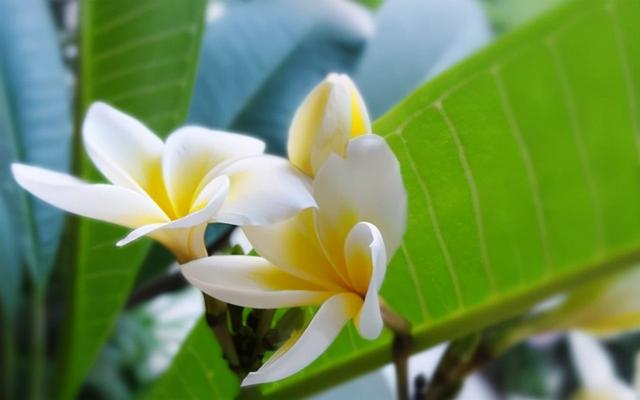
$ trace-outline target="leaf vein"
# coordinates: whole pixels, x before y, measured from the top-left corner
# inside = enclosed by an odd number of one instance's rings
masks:
[[[492,292],[496,293],[497,290],[488,253],[481,208],[476,182],[471,168],[466,156],[464,148],[459,136],[458,132],[444,108],[442,102],[438,102],[433,105],[443,117],[449,132],[457,149],[459,158],[463,169],[471,197],[471,201],[475,219],[480,249],[483,268],[486,275]]]

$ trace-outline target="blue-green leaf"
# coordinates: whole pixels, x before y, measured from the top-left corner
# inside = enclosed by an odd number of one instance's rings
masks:
[[[22,262],[27,264],[37,285],[41,286],[45,284],[54,260],[64,219],[62,213],[32,197],[26,198],[16,185],[8,172],[9,162],[20,161],[61,171],[69,170],[72,125],[71,119],[69,87],[61,58],[60,49],[52,19],[44,0],[2,0],[0,4],[0,79],[4,80],[7,107],[0,145],[3,156],[0,160],[0,177],[6,204],[15,216],[12,222],[12,229],[19,234],[19,241],[22,251]]]
[[[104,101],[138,118],[160,135],[165,135],[183,122],[187,112],[194,78],[204,18],[205,0],[157,0],[142,2],[134,2],[127,0],[81,2],[81,39],[80,106],[83,111],[94,101]],[[58,387],[58,396],[65,399],[73,397],[95,360],[101,347],[113,328],[118,314],[128,297],[138,271],[149,247],[149,239],[121,248],[115,246],[116,241],[125,235],[125,228],[83,219],[78,221],[74,251],[74,279],[65,335],[65,343]],[[79,167],[81,176],[90,181],[98,181],[100,176],[87,157],[83,157]]]
[[[270,152],[284,153],[288,126],[296,108],[310,89],[332,71],[353,72],[363,49],[372,32],[372,24],[370,12],[355,3],[344,0],[320,2],[312,0],[262,0],[243,2],[231,2],[224,6],[217,3],[216,17],[209,23],[205,35],[189,121],[211,127],[237,130],[254,134],[266,140]]]

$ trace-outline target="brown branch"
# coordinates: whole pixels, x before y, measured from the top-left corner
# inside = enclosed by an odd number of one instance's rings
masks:
[[[148,301],[160,295],[168,293],[172,293],[187,287],[187,282],[182,276],[180,272],[176,272],[160,276],[149,283],[144,285],[132,293],[127,302],[124,308],[129,309]],[[211,254],[221,249],[228,244],[229,239],[234,227],[228,227],[212,244],[207,247],[207,251]]]
[[[440,361],[425,393],[420,396],[415,397],[420,398],[434,400],[455,398],[462,386],[467,375],[483,364],[489,359],[484,352],[481,341],[482,337],[482,333],[474,333],[469,335],[455,340],[450,343]]]
[[[132,293],[125,306],[126,310],[132,308],[140,304],[148,301],[162,294],[171,293],[175,292],[184,288],[187,286],[187,281],[185,280],[180,272],[176,272],[166,275],[160,276],[148,284],[143,286]]]
[[[399,400],[409,400],[408,360],[411,354],[412,346],[411,325],[407,320],[390,309],[381,298],[381,311],[383,320],[386,326],[394,333],[394,337],[392,345],[392,355],[396,376],[397,396]]]

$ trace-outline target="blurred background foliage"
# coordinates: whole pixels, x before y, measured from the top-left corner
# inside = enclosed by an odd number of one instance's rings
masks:
[[[133,72],[123,70],[121,76],[98,52],[118,54],[100,34],[100,29],[120,29],[118,2],[100,8],[70,0],[0,0],[0,260],[0,297],[2,308],[2,398],[46,398],[55,385],[63,398],[124,399],[143,394],[168,366],[203,310],[197,291],[165,281],[168,294],[152,299],[148,288],[176,272],[169,254],[158,245],[140,245],[134,250],[137,266],[121,265],[130,269],[125,280],[116,275],[113,282],[100,290],[83,281],[87,274],[76,263],[88,249],[114,253],[110,241],[119,231],[102,232],[102,226],[84,228],[101,233],[86,237],[85,250],[74,249],[76,219],[69,217],[63,233],[64,215],[18,190],[10,175],[9,164],[16,160],[64,171],[75,170],[91,176],[81,158],[82,149],[72,141],[73,121],[79,121],[88,102],[96,98],[112,98],[114,104],[125,106],[128,99],[117,91],[118,82],[98,82],[110,73],[117,78]],[[261,136],[271,152],[284,155],[288,125],[298,103],[329,72],[344,72],[354,77],[376,119],[417,87],[475,51],[563,0],[329,0],[325,1],[271,0],[202,1],[206,21],[195,21],[192,15],[171,15],[171,6],[158,6],[158,18],[176,18],[176,30],[183,28],[192,36],[176,36],[170,51],[177,53],[175,63],[153,65],[131,78],[151,84],[135,88],[150,99],[160,90],[173,90],[176,97],[190,95],[188,110],[175,110],[170,119],[143,108],[132,112],[140,117],[156,118],[152,126],[163,135],[183,121]],[[481,373],[495,393],[543,398],[567,396],[577,385],[564,338],[558,336],[545,342],[521,344]],[[640,347],[640,336],[632,334],[606,344],[622,375],[630,381],[634,367],[633,351]],[[365,387],[377,387],[387,370],[360,379],[332,394],[347,397]],[[123,286],[123,290],[107,301],[107,306],[90,303],[77,307],[78,297]],[[73,323],[85,313],[105,316],[98,332]],[[156,88],[153,81],[186,75],[193,75],[191,80],[173,87]],[[226,241],[230,228],[216,226],[207,233],[211,245]],[[178,55],[187,57],[186,45],[199,48],[197,69],[180,62]],[[76,344],[77,360],[61,353],[70,347],[60,344],[81,337],[87,342]],[[81,29],[90,29],[92,40],[80,43]],[[105,264],[131,257],[121,254],[107,257]],[[74,377],[57,382],[55,377],[67,372],[72,369]],[[83,51],[93,52],[93,62],[78,58]],[[78,87],[79,78],[93,79],[92,86]],[[369,398],[384,398],[391,392],[380,389]],[[155,104],[151,104],[171,111],[172,104]],[[79,23],[96,22],[96,26],[82,28]],[[203,32],[201,43],[195,36],[201,28]],[[159,49],[147,48],[148,55]]]

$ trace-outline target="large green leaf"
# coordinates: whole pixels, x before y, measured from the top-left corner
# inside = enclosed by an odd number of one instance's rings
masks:
[[[22,258],[18,249],[20,248],[17,238],[16,229],[19,225],[14,223],[15,215],[21,215],[19,206],[25,203],[23,197],[19,197],[19,193],[8,183],[11,178],[8,165],[0,165],[0,182],[4,182],[3,188],[0,192],[0,238],[0,273],[3,278],[0,282],[0,314],[8,327],[7,319],[14,318],[14,313],[19,303],[20,285],[22,274]],[[2,143],[0,147],[0,158],[4,160],[12,160],[15,156],[15,152],[12,135],[14,131],[9,105],[3,81],[0,76],[0,139]],[[15,190],[7,190],[9,188]]]
[[[46,283],[55,257],[64,220],[64,213],[29,195],[18,187],[9,171],[9,163],[18,161],[67,172],[70,166],[70,158],[72,125],[70,93],[56,31],[45,0],[5,0],[0,2],[0,77],[4,82],[2,90],[5,98],[0,113],[0,193],[8,210],[9,218],[5,223],[16,237],[9,239],[0,236],[1,240],[14,240],[19,246],[19,265],[27,265],[34,283],[41,288]]]
[[[483,5],[496,33],[501,34],[514,28],[533,17],[566,0],[539,0],[533,1],[511,0],[480,0],[480,3]]]
[[[640,176],[638,143],[640,131],[640,81],[633,72],[640,70],[640,4],[633,0],[584,0],[568,3],[506,37],[417,91],[375,124],[375,131],[385,136],[400,159],[409,196],[409,223],[403,245],[390,264],[382,293],[390,305],[414,323],[414,352],[521,313],[544,297],[640,261]],[[265,395],[280,398],[299,397],[390,362],[389,332],[376,342],[365,342],[350,325],[324,356],[307,369],[286,380],[262,388]],[[188,376],[202,374],[194,366]]]
[[[640,130],[640,81],[633,72],[640,70],[640,3],[632,0],[587,0],[570,2],[514,33],[420,89],[375,124],[375,131],[385,136],[400,159],[409,196],[409,223],[403,246],[390,264],[382,294],[391,306],[414,323],[415,351],[475,330],[517,314],[548,295],[627,266],[640,259],[640,175],[638,145]],[[338,341],[325,356],[302,373],[264,390],[277,397],[301,394],[366,371],[390,360],[388,341],[384,340],[352,347],[347,340]]]
[[[239,380],[228,368],[222,356],[222,352],[211,331],[203,319],[200,319],[181,348],[180,352],[175,358],[171,366],[150,389],[142,398],[151,400],[160,399],[233,399],[239,391]]]
[[[194,79],[204,18],[205,0],[172,1],[166,0],[135,2],[124,0],[111,1],[83,1],[81,9],[81,41],[80,108],[83,112],[95,100],[105,101],[139,118],[159,134],[165,134],[182,123],[186,115]],[[149,244],[148,240],[120,249],[114,243],[126,233],[122,228],[81,219],[77,230],[74,279],[63,363],[60,367],[59,395],[63,398],[72,397],[97,356],[98,351],[112,329],[117,315],[126,299]],[[91,181],[100,180],[99,175],[84,156],[80,164],[80,175]]]

